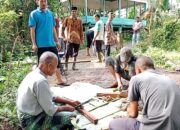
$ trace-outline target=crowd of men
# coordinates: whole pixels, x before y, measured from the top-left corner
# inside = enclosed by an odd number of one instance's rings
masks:
[[[67,130],[73,130],[73,126],[71,122],[71,118],[76,116],[74,112],[76,106],[80,106],[81,102],[55,96],[50,90],[50,86],[47,79],[47,76],[52,76],[55,72],[60,85],[67,85],[62,79],[62,76],[59,67],[60,67],[60,63],[58,55],[58,51],[62,48],[60,46],[64,41],[66,44],[65,62],[66,61],[65,67],[68,71],[68,62],[70,55],[75,59],[71,70],[76,70],[76,61],[80,45],[84,42],[82,20],[77,15],[77,7],[71,7],[71,16],[65,18],[60,26],[62,31],[57,31],[58,29],[54,15],[47,7],[47,0],[38,0],[37,2],[39,7],[30,13],[29,24],[32,43],[32,49],[37,52],[38,62],[38,67],[27,75],[21,83],[18,89],[16,102],[18,117],[22,128],[26,130],[42,130],[46,129]],[[128,94],[128,99],[130,102],[127,111],[129,115],[125,118],[117,118],[112,120],[109,125],[109,130],[180,130],[180,89],[173,80],[168,77],[157,72],[153,62],[149,57],[142,56],[138,57],[133,55],[131,49],[127,47],[123,47],[115,59],[110,57],[110,48],[113,41],[114,43],[113,34],[113,28],[112,24],[113,14],[109,13],[109,17],[104,30],[104,24],[100,19],[100,15],[96,14],[95,16],[96,25],[86,34],[89,36],[87,54],[90,55],[89,50],[91,44],[95,45],[98,58],[98,62],[103,62],[102,44],[105,42],[106,47],[105,56],[105,62],[107,67],[115,78],[115,82],[109,88],[117,87],[123,89],[124,85],[123,86],[122,78],[129,81]],[[137,17],[137,22],[133,28],[134,32],[133,37],[137,43],[139,40],[139,33],[141,25],[139,22],[139,17]],[[142,119],[140,120],[137,119],[138,113],[138,103],[140,100],[143,104]]]

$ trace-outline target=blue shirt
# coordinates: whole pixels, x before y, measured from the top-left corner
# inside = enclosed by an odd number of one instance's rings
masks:
[[[40,8],[37,8],[37,9],[31,12],[29,19],[29,27],[32,28],[30,27],[35,27],[35,40],[38,47],[38,48],[47,47],[55,47],[56,45],[54,40],[54,36],[53,27],[54,29],[56,22],[55,24],[55,19],[53,13],[49,10],[48,9],[45,11],[40,10]]]

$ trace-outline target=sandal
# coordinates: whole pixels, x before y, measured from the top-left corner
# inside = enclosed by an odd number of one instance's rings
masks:
[[[57,83],[57,85],[64,86],[69,86],[71,85],[63,82],[61,83]]]

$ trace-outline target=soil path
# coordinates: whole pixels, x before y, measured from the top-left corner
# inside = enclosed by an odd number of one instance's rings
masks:
[[[91,62],[76,63],[78,64],[76,65],[78,69],[77,71],[73,71],[72,68],[72,63],[70,64],[69,65],[68,71],[66,72],[67,74],[67,76],[63,76],[64,79],[67,79],[68,83],[73,84],[71,83],[78,82],[84,82],[93,84],[97,85],[101,87],[107,87],[109,86],[115,81],[113,77],[105,66],[105,64],[103,63],[96,63],[97,58],[95,57],[97,56],[86,56],[86,50],[84,49],[82,50],[80,50],[79,53],[77,61],[81,61],[90,60]],[[168,72],[162,69],[158,69],[158,71],[162,72],[163,74],[167,75],[171,78],[175,80],[180,87],[180,72]],[[50,79],[50,81],[53,86],[57,86],[54,81],[54,77]],[[72,59],[69,60],[72,61]],[[64,62],[63,60],[62,62]],[[92,52],[91,53],[92,55]]]
[[[84,82],[88,83],[95,84],[102,87],[107,87],[111,85],[114,81],[114,79],[113,77],[105,66],[105,63],[96,63],[97,57],[92,55],[90,56],[86,56],[86,50],[84,49],[85,50],[80,50],[79,53],[77,60],[78,61],[87,61],[89,60],[90,62],[77,63],[76,66],[76,68],[79,70],[73,71],[72,68],[72,63],[69,64],[68,67],[68,71],[66,71],[66,76],[63,76],[64,80],[67,79],[68,83],[71,84],[75,82]],[[58,86],[54,83],[57,83],[54,81],[54,77],[52,78],[50,78],[50,83],[54,86]],[[71,62],[73,59],[70,59]],[[65,60],[61,61],[64,62],[64,61]]]

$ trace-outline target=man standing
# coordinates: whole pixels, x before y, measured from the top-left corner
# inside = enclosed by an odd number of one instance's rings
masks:
[[[31,37],[32,43],[32,48],[34,52],[37,52],[38,59],[38,63],[39,63],[39,59],[42,53],[48,51],[50,51],[54,53],[58,56],[58,52],[57,48],[59,49],[61,48],[59,42],[58,44],[58,39],[55,27],[55,19],[53,13],[48,9],[47,8],[47,0],[38,0],[37,2],[39,7],[35,10],[31,12],[29,19],[29,24]],[[62,76],[59,68],[60,66],[60,62],[58,59],[58,65],[56,71],[56,75],[58,82],[57,84],[64,85],[66,85],[62,79]]]
[[[133,33],[132,42],[132,46],[134,46],[134,45],[139,43],[140,37],[140,31],[142,27],[143,26],[139,16],[137,16],[136,19],[136,21],[133,26]]]
[[[75,6],[71,7],[71,16],[70,16],[66,18],[65,19],[63,23],[62,32],[62,36],[67,42],[67,46],[66,50],[65,59],[66,64],[65,65],[65,69],[68,70],[68,64],[69,56],[74,57],[74,62],[72,68],[72,70],[77,70],[75,64],[76,66],[76,60],[77,58],[80,45],[81,44],[83,44],[83,27],[81,18],[77,17],[77,7],[73,7]],[[65,30],[67,27],[67,38],[65,38]]]
[[[94,29],[94,36],[93,43],[95,44],[96,48],[96,50],[98,58],[98,62],[102,62],[103,60],[103,56],[104,58],[102,51],[102,46],[104,42],[104,24],[100,19],[100,15],[98,14],[97,13],[94,17],[94,18],[96,22]]]
[[[64,19],[64,17],[62,17],[59,24],[60,25],[59,29],[58,33],[59,31],[59,35],[57,36],[59,36],[59,40],[61,45],[61,50],[59,51],[65,53],[65,44],[66,46],[65,42],[66,43],[63,38],[62,35],[62,27]]]
[[[16,102],[17,108],[18,117],[22,128],[28,130],[39,130],[52,129],[56,129],[67,130],[65,129],[73,130],[73,126],[71,123],[71,117],[77,116],[72,112],[75,110],[74,106],[80,105],[80,102],[76,101],[69,100],[61,97],[53,96],[50,90],[50,87],[48,83],[47,76],[52,76],[53,74],[56,70],[58,63],[58,58],[54,53],[47,51],[40,56],[38,67],[33,71],[27,75],[21,83],[18,89],[17,94]],[[63,104],[68,104],[71,106],[66,106]],[[59,105],[55,105],[55,103],[60,103]]]
[[[106,65],[112,74],[116,81],[116,82],[109,87],[107,88],[112,88],[117,87],[121,89],[123,89],[123,87],[122,78],[128,80],[128,82],[131,78],[131,77],[135,75],[135,66],[136,58],[132,53],[131,49],[127,47],[123,47],[120,51],[120,52],[116,57],[114,61],[114,59],[110,57],[106,58]]]
[[[150,58],[146,57],[141,57],[137,59],[135,66],[136,72],[136,76],[132,77],[130,81],[128,96],[128,98],[130,102],[129,106],[127,110],[129,118],[119,118],[115,119],[110,122],[110,130],[180,130],[180,90],[179,88],[173,80],[164,75],[162,75],[155,71],[153,62]],[[138,101],[142,99],[143,107],[143,113],[142,118],[139,122],[136,118],[138,115]]]
[[[110,56],[111,45],[114,43],[111,43],[116,41],[113,41],[112,37],[114,36],[113,27],[112,22],[113,18],[113,14],[111,11],[108,15],[108,22],[107,20],[106,25],[105,30],[106,28],[105,33],[105,57],[106,59],[109,55]]]

